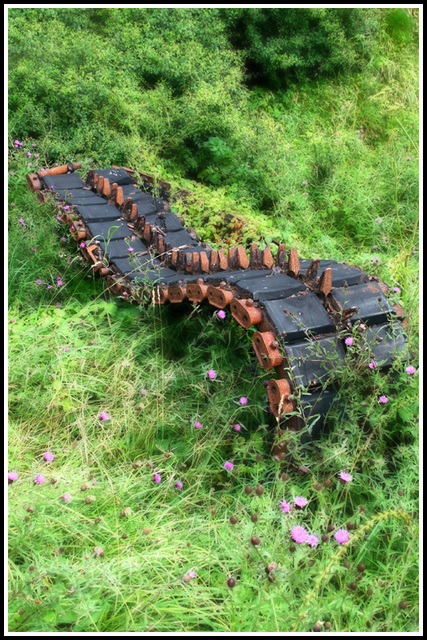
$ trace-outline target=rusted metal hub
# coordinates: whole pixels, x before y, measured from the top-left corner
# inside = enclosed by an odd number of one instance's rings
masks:
[[[224,309],[228,304],[230,304],[234,297],[232,292],[228,290],[209,285],[207,291],[207,296],[210,304],[220,309]]]
[[[111,275],[107,275],[106,277],[107,283],[111,292],[114,293],[120,293],[122,290],[122,286],[117,277],[118,276]]]
[[[283,378],[278,380],[274,379],[270,380],[267,388],[271,411],[276,418],[283,414],[288,413],[295,410],[295,400],[287,400],[291,394],[291,387],[289,381]]]
[[[260,308],[255,307],[252,299],[244,299],[240,300],[235,298],[230,302],[230,309],[233,317],[243,328],[250,328],[251,326],[259,324],[262,320],[262,312]]]
[[[187,297],[186,290],[186,286],[179,282],[175,283],[169,285],[168,290],[168,298],[171,303],[180,303],[184,301]]]
[[[26,179],[27,179],[27,183],[31,191],[34,192],[41,190],[42,186],[40,179],[37,174],[27,174]]]
[[[159,286],[154,288],[153,291],[153,303],[158,305],[165,304],[169,299],[169,294],[168,289],[165,285],[161,285]]]
[[[82,222],[74,220],[70,220],[69,223],[70,232],[74,240],[77,242],[86,238],[86,230],[85,230]]]
[[[257,332],[253,335],[253,345],[255,353],[260,364],[266,371],[270,370],[271,368],[279,366],[283,362],[283,357],[280,352],[278,343],[275,336],[272,332]]]
[[[207,296],[208,286],[204,284],[203,279],[198,279],[197,283],[187,284],[186,289],[187,296],[190,301],[198,303],[202,302]]]

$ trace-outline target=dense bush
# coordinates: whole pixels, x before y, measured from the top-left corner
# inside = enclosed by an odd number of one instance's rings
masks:
[[[410,14],[366,9],[127,9],[13,9],[9,11],[9,118],[12,137],[43,139],[47,162],[84,157],[96,164],[123,163],[171,179],[191,178],[225,191],[237,202],[272,213],[276,210],[291,234],[298,214],[306,219],[308,203],[311,213],[327,211],[339,180],[358,157],[358,176],[362,151],[365,165],[363,215],[372,221],[377,205],[389,212],[394,206],[390,189],[378,194],[379,186],[391,178],[377,158],[378,145],[394,137],[398,154],[415,152],[406,145],[417,137],[415,69],[409,39],[401,56],[406,56],[405,75],[397,62],[393,43],[401,32],[409,38]],[[263,76],[258,80],[287,78],[288,89],[273,92],[261,87],[249,89],[245,82],[245,59],[253,71],[262,64]],[[348,222],[360,213],[360,202],[350,187],[341,201],[337,232],[349,231]],[[329,89],[320,75],[357,67],[370,50],[363,73],[335,78]],[[415,191],[411,190],[405,202],[413,211]],[[373,48],[372,40],[379,23],[383,25]],[[366,130],[362,143],[357,132],[361,126]],[[309,189],[300,190],[303,182],[309,182]],[[340,131],[338,148],[333,137]],[[376,183],[367,178],[377,174]],[[306,83],[295,80],[307,76]]]
[[[271,9],[249,8],[222,9],[221,16],[227,26],[231,41],[236,47],[243,50],[249,71],[249,76],[252,80],[267,82],[275,87],[283,86],[290,77],[300,80],[360,68],[363,60],[371,48],[379,26],[380,13],[378,9],[333,8],[328,9],[318,8]]]

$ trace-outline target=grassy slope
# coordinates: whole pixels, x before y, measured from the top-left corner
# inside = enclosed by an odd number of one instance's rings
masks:
[[[361,378],[357,371],[344,373],[340,393],[340,408],[333,411],[331,431],[315,448],[296,446],[283,468],[269,456],[275,422],[268,413],[263,381],[266,377],[249,356],[250,337],[227,320],[222,324],[208,309],[198,308],[190,314],[173,309],[138,309],[104,295],[102,286],[77,259],[73,243],[60,241],[63,232],[50,206],[41,206],[26,189],[27,151],[12,148],[10,161],[9,220],[10,280],[10,393],[9,468],[19,471],[19,480],[10,487],[10,630],[28,631],[283,631],[312,629],[317,620],[329,622],[334,631],[376,631],[412,631],[417,629],[417,491],[418,483],[417,378],[403,374],[405,363],[396,365],[397,375]],[[367,141],[357,133],[370,100],[356,101],[363,78],[337,85],[330,83],[277,96],[254,91],[252,109],[275,128],[284,127],[282,143],[291,147],[294,164],[272,176],[283,194],[268,217],[242,201],[236,209],[253,228],[245,234],[284,235],[306,255],[344,259],[368,268],[374,255],[380,257],[378,275],[401,288],[409,311],[411,352],[417,353],[417,255],[412,255],[416,170],[416,131],[416,77],[414,52],[389,51],[381,68],[383,82],[371,120],[394,108],[408,134],[393,120],[394,135],[376,139],[365,123]],[[188,219],[201,229],[200,210],[220,215],[234,205],[227,192],[180,179],[166,172],[176,191],[189,187]],[[299,523],[320,537],[331,522],[338,528],[355,523],[350,544],[341,548],[332,540],[313,549],[303,544],[290,552],[289,527]],[[400,236],[395,210],[381,208],[390,186],[391,152],[402,171],[398,186],[398,203],[402,224]],[[279,501],[301,495],[309,499],[309,505],[292,519],[281,514]],[[49,138],[37,141],[42,163],[53,156]],[[352,472],[353,482],[343,488],[335,475],[343,469]],[[347,220],[344,208],[353,198],[358,215]],[[265,487],[262,496],[244,494],[245,485]],[[267,581],[264,567],[276,561],[273,583]],[[193,567],[199,577],[186,584],[181,577]],[[205,372],[212,367],[219,373],[216,381],[207,381]],[[43,486],[31,484],[40,471],[47,477]],[[236,475],[223,470],[225,460],[233,460]],[[365,192],[382,194],[368,207]],[[56,454],[53,463],[42,462],[44,451]],[[234,590],[225,585],[229,575],[238,578]],[[397,508],[415,518],[407,526]],[[99,411],[108,411],[112,421],[100,422]],[[377,405],[381,393],[390,397],[387,406]],[[260,548],[250,544],[252,534],[262,539]],[[64,491],[73,495],[69,505],[60,500]],[[142,169],[158,171],[145,157]],[[103,547],[104,557],[94,557],[95,545]],[[152,481],[156,468],[163,479],[159,485]],[[238,398],[248,396],[248,406],[240,407]],[[227,520],[235,513],[240,521],[234,526]],[[367,567],[361,576],[356,568],[360,561]],[[174,488],[177,478],[183,482],[182,492]],[[128,518],[120,515],[124,507],[132,509]],[[279,164],[275,155],[270,163],[275,172]],[[264,151],[268,160],[269,141],[264,139]],[[97,499],[89,505],[84,501],[88,494]],[[332,478],[332,486],[314,487]],[[87,168],[91,159],[79,157]],[[334,171],[327,174],[332,156]],[[59,275],[65,285],[54,285]],[[299,186],[307,179],[307,192]],[[257,524],[249,518],[258,512]],[[280,479],[286,469],[290,479]],[[231,426],[240,423],[240,434]],[[139,458],[143,466],[131,466]]]

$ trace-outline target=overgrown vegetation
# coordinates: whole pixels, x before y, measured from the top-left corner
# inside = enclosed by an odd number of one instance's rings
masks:
[[[10,486],[9,630],[27,632],[94,631],[227,632],[336,631],[411,632],[418,630],[418,373],[405,372],[418,359],[418,103],[417,14],[415,10],[135,9],[14,9],[9,11],[10,112],[9,195],[9,470],[19,474]],[[269,411],[263,380],[269,379],[252,357],[251,337],[227,318],[223,321],[205,307],[139,308],[110,295],[76,254],[75,246],[58,220],[53,205],[41,205],[26,186],[25,173],[71,159],[81,161],[84,173],[91,167],[124,163],[171,182],[175,207],[205,240],[215,243],[284,240],[306,257],[332,258],[358,264],[397,288],[392,300],[404,305],[408,321],[409,352],[386,374],[346,366],[340,373],[328,430],[319,441],[304,445],[291,436],[286,460],[278,461],[271,455],[276,423]],[[294,542],[289,531],[298,524],[319,539],[316,546]],[[339,544],[333,537],[337,529],[349,530],[349,543]],[[309,503],[299,510],[293,499],[303,496]],[[341,471],[351,474],[351,481],[339,481]],[[45,476],[43,484],[33,484],[38,473]],[[43,460],[47,451],[54,453],[53,462]]]

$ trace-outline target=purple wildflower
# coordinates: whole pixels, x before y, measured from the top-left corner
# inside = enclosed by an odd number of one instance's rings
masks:
[[[142,389],[140,393],[141,393],[142,396],[146,396],[147,395],[147,391],[144,389]]]
[[[301,468],[300,466],[300,472],[303,473],[308,473],[308,469],[306,467],[302,466]]]
[[[129,247],[128,250],[130,253],[134,252],[134,248],[133,247]]]
[[[378,367],[378,363],[374,360],[372,360],[369,364],[369,368],[372,370],[377,368]]]
[[[66,238],[64,237],[62,237],[61,240],[62,242],[66,242]]]
[[[45,478],[42,474],[38,474],[35,479],[34,482],[36,484],[43,484],[45,482]]]
[[[308,536],[307,540],[307,544],[312,547],[316,547],[318,544],[318,537],[313,534],[312,534]]]
[[[197,429],[201,428],[202,425],[201,424],[199,421],[197,421],[194,423],[194,427]]]
[[[181,490],[183,485],[182,486],[182,482],[178,480],[176,481],[176,485],[175,485],[178,490]]]
[[[39,157],[39,154],[34,154],[34,157],[37,158]]]
[[[71,495],[69,493],[65,493],[61,495],[60,498],[64,500],[64,502],[69,503],[71,500]]]
[[[216,372],[212,369],[211,368],[208,372],[208,377],[211,379],[215,379],[216,377]]]
[[[283,513],[289,513],[292,505],[284,500],[280,503],[280,507],[281,507]]]
[[[291,536],[294,541],[300,544],[304,543],[307,541],[308,535],[307,531],[302,527],[300,526],[296,526],[291,529]]]
[[[64,347],[64,351],[66,352],[69,352],[69,348],[67,347],[68,346]]]
[[[63,284],[62,280],[59,279],[57,282],[58,287],[59,286],[62,286]]]
[[[352,476],[346,472],[342,471],[340,474],[340,479],[344,482],[351,482],[352,480]]]
[[[31,157],[32,155],[28,150],[27,155],[27,157]]]
[[[69,205],[67,205],[63,207],[64,210],[68,210],[70,208]]]
[[[349,337],[345,339],[345,345],[347,346],[351,346],[353,343],[354,339],[351,337]]]
[[[224,468],[229,471],[231,471],[234,467],[234,466],[231,462],[227,461],[224,464]]]
[[[300,508],[302,508],[308,504],[308,501],[303,497],[299,496],[295,498],[294,499],[294,503]]]
[[[188,576],[192,579],[193,579],[197,577],[197,574],[192,570],[191,569],[188,573]]]
[[[396,293],[400,293],[400,288],[398,287],[394,287],[394,292]]]
[[[223,319],[225,319],[226,315],[226,313],[223,309],[219,310],[217,316],[218,314],[218,318]]]
[[[83,242],[80,243],[80,248],[85,248],[86,246],[87,245]]]
[[[347,530],[343,529],[339,529],[334,535],[335,540],[340,544],[348,543],[349,539],[349,533]]]
[[[389,401],[388,400],[387,396],[383,395],[381,397],[380,395],[379,401],[381,404],[385,404]]]
[[[406,368],[405,370],[408,375],[412,375],[416,373],[416,368],[413,366],[411,365],[407,367]]]
[[[50,452],[46,452],[44,455],[44,460],[48,462],[50,462],[54,460],[54,455]]]
[[[32,163],[30,163],[32,162],[28,163],[28,167],[32,167]]]
[[[108,421],[110,419],[108,413],[107,413],[103,411],[103,412],[100,413],[99,418],[103,421]]]
[[[19,222],[23,225],[21,226],[25,226],[25,223],[21,217],[19,220]]]
[[[37,285],[41,285],[42,283],[42,282],[39,278],[36,282]]]
[[[18,473],[13,471],[8,473],[8,482],[11,483],[12,483],[18,479]]]
[[[235,424],[237,425],[234,425],[234,429],[237,431],[240,431],[241,430],[241,426],[239,424]]]
[[[31,247],[31,251],[35,252],[36,251],[35,247]]]
[[[160,483],[161,481],[161,476],[159,474],[155,474],[154,479],[156,483]]]
[[[242,405],[246,405],[248,401],[249,400],[245,397],[241,397],[239,400],[239,403]]]

